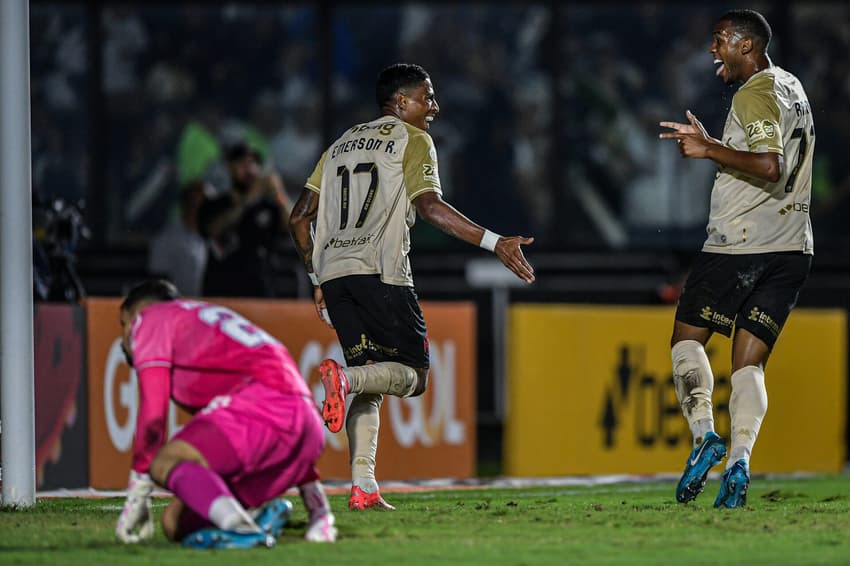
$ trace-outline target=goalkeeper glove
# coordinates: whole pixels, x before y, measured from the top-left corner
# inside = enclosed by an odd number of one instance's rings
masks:
[[[151,495],[154,485],[149,475],[136,472],[131,470],[126,499],[122,512],[118,520],[115,531],[118,539],[125,543],[136,543],[153,537],[154,527],[151,506]]]

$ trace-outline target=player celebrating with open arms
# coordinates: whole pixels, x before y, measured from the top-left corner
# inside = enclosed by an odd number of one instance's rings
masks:
[[[234,548],[273,546],[289,516],[292,504],[278,496],[297,485],[309,516],[307,541],[334,542],[336,535],[333,517],[315,466],[324,446],[323,428],[313,398],[287,349],[270,335],[226,307],[193,300],[180,300],[178,290],[166,280],[150,280],[131,289],[121,305],[122,349],[138,376],[139,406],[128,495],[116,527],[116,536],[127,544],[153,536],[150,496],[155,484],[168,488],[176,497],[163,512],[162,524],[166,537],[196,548]],[[169,398],[193,414],[192,418],[170,441],[165,440]]]
[[[712,159],[719,168],[713,187],[706,242],[692,267],[678,305],[671,342],[674,380],[677,396],[694,437],[694,446],[675,494],[679,502],[688,502],[702,492],[708,471],[726,455],[725,441],[715,433],[712,406],[713,375],[704,347],[714,331],[730,337],[734,326],[730,410],[732,435],[730,451],[715,507],[739,507],[745,505],[750,478],[749,459],[768,405],[764,370],[773,347],[809,273],[813,250],[813,235],[809,212],[815,131],[809,102],[799,79],[773,64],[766,53],[773,32],[763,15],[751,10],[733,10],[718,18],[709,50],[718,65],[717,74],[726,84],[743,83],[733,98],[721,141],[710,137],[701,123],[689,110],[686,115],[689,123],[663,122],[659,125],[675,131],[660,134],[661,138],[676,139],[683,157]]]
[[[382,115],[373,121],[352,126],[325,151],[293,208],[290,231],[314,286],[314,298],[319,316],[333,322],[348,367],[344,369],[334,360],[326,360],[319,366],[325,393],[323,416],[331,432],[339,432],[345,420],[352,468],[351,509],[393,508],[380,497],[375,471],[380,409],[384,393],[404,397],[419,396],[426,390],[429,368],[429,353],[425,322],[415,293],[409,259],[411,229],[417,214],[453,237],[494,252],[505,266],[527,283],[534,282],[534,271],[522,253],[521,246],[531,244],[534,238],[499,236],[466,218],[442,199],[436,151],[428,130],[439,110],[431,80],[424,68],[413,64],[395,64],[383,70],[377,79],[376,100]],[[346,417],[346,395],[355,394]],[[310,230],[315,221],[315,236]]]

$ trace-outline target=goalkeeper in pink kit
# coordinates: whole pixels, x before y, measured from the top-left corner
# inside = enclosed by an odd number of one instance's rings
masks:
[[[138,372],[139,407],[127,499],[116,527],[116,536],[127,544],[150,538],[153,532],[150,496],[155,484],[169,489],[176,497],[162,513],[162,526],[166,537],[194,548],[238,548],[274,545],[292,510],[290,502],[279,497],[288,489],[297,486],[310,517],[306,540],[331,543],[336,537],[334,520],[315,465],[324,447],[323,424],[310,392],[289,352],[280,342],[233,311],[218,305],[180,298],[177,288],[165,280],[151,280],[132,288],[121,305],[122,347],[129,364]],[[194,416],[170,441],[167,437],[166,425],[170,398]]]

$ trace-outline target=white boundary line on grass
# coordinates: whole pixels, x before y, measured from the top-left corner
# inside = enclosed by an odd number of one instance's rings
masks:
[[[395,493],[477,489],[518,489],[542,487],[598,487],[619,484],[633,484],[637,485],[665,482],[673,484],[679,479],[679,474],[635,475],[614,475],[545,477],[537,478],[503,477],[462,479],[462,480],[448,478],[413,481],[389,481],[381,482],[382,493]],[[126,490],[99,490],[91,488],[63,489],[37,491],[37,498],[77,497],[84,498],[97,498],[126,497]],[[323,482],[329,494],[340,494],[347,493],[351,483],[332,480]],[[758,477],[769,479],[789,479],[812,478],[820,475],[813,473],[795,473],[791,474],[770,474]],[[155,497],[171,497],[170,492],[158,489],[153,492]],[[722,475],[719,471],[709,473],[709,479],[716,480]],[[287,491],[287,494],[296,494],[295,489]]]

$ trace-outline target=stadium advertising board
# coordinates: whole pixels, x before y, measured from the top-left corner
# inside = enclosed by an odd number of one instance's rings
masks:
[[[440,477],[466,478],[474,475],[476,446],[475,409],[475,309],[471,303],[426,303],[422,304],[429,330],[432,370],[429,391],[421,397],[403,400],[386,395],[382,408],[377,472],[382,480]],[[90,298],[86,301],[88,333],[88,380],[89,386],[91,487],[107,489],[126,487],[131,459],[130,454],[138,404],[135,372],[130,371],[120,350],[119,299]],[[287,345],[319,403],[324,398],[317,368],[322,359],[329,357],[344,361],[334,332],[318,320],[313,303],[308,301],[217,299],[216,303],[229,307],[260,326]],[[344,430],[336,435],[326,430],[326,450],[319,464],[322,478],[350,480],[347,441]],[[189,419],[188,415],[172,406],[168,430],[172,435]]]
[[[76,488],[88,486],[87,429],[85,384],[84,379],[84,314],[81,306],[75,305],[36,303],[34,314],[34,372],[36,459],[36,484],[38,489]]]
[[[669,342],[675,310],[670,307],[618,307],[550,305],[516,305],[511,308],[509,332],[509,407],[504,436],[505,473],[518,476],[680,473],[691,447],[691,434],[678,405],[672,381]],[[768,410],[751,460],[752,472],[839,472],[845,464],[846,374],[846,315],[845,311],[797,309],[792,313],[767,365]],[[729,438],[730,355],[731,341],[721,336],[713,336],[706,349],[715,374],[715,422],[718,433]]]

